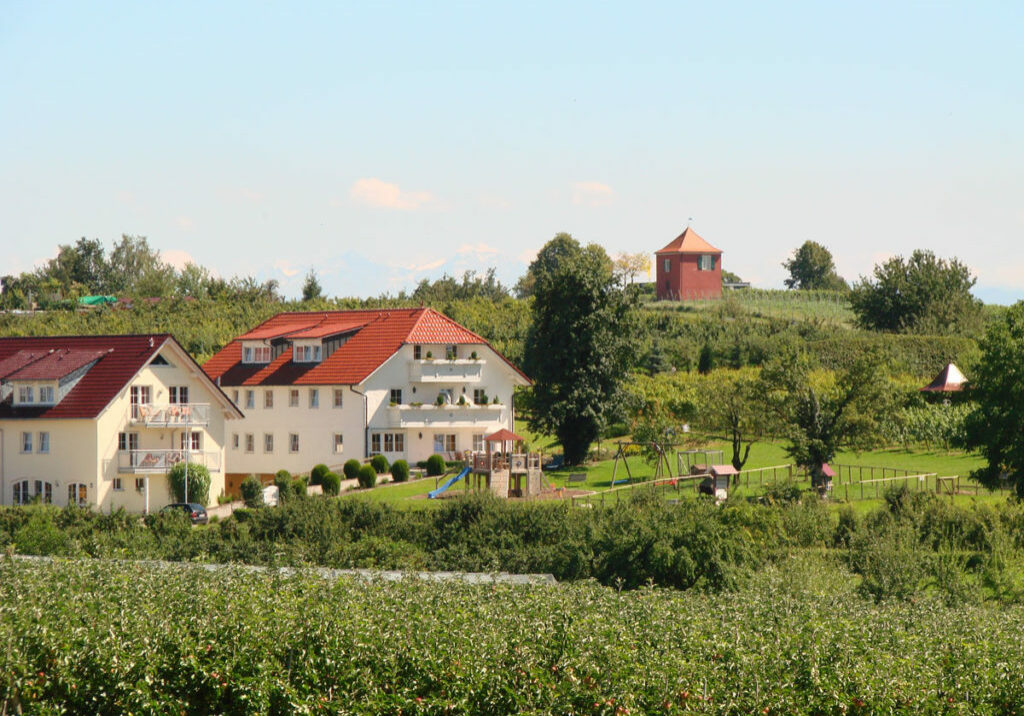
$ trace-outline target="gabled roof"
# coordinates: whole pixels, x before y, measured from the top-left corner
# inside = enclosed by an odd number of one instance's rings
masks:
[[[954,392],[961,391],[967,382],[965,377],[955,364],[949,363],[945,367],[928,386],[921,388],[921,392]]]
[[[273,317],[231,342],[204,364],[203,368],[211,378],[229,386],[278,385],[358,385],[374,372],[404,344],[480,344],[490,346],[486,340],[446,316],[428,308],[281,313]],[[267,365],[241,364],[241,341],[257,336],[267,341],[276,338],[321,337],[353,331],[348,340],[320,363],[293,363],[290,347]],[[505,358],[501,356],[506,363],[529,383],[528,378]]]
[[[691,228],[687,227],[680,235],[663,248],[656,252],[656,254],[674,253],[693,254],[720,254],[723,252],[711,245]]]

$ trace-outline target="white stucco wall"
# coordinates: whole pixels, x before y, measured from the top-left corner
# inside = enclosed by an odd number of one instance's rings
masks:
[[[95,421],[88,419],[31,419],[0,421],[2,448],[2,505],[13,504],[15,483],[23,479],[31,481],[41,480],[52,484],[52,503],[63,507],[68,502],[67,487],[70,483],[86,483],[90,501],[95,494],[98,476],[96,470],[89,467],[96,464],[97,446]],[[24,453],[20,450],[23,432],[33,433],[33,453]],[[45,454],[38,453],[40,431],[49,433],[50,451]],[[29,490],[34,493],[34,485]]]

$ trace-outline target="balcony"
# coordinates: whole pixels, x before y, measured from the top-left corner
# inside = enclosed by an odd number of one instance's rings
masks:
[[[124,450],[118,451],[118,472],[122,474],[148,474],[152,473],[165,474],[176,464],[186,460],[186,451],[182,450],[162,449],[142,450]],[[205,466],[212,472],[219,472],[221,468],[221,452],[188,451],[188,462]]]
[[[461,406],[457,405],[403,405],[389,406],[388,411],[388,427],[397,428],[440,427],[467,427],[498,422],[502,420],[506,406],[499,404]]]
[[[131,405],[130,420],[131,424],[143,424],[148,427],[201,426],[207,426],[210,421],[210,405],[202,403],[190,403],[159,405],[150,403]]]
[[[475,383],[481,380],[484,360],[456,359],[454,360],[414,360],[409,365],[410,381],[424,383]]]

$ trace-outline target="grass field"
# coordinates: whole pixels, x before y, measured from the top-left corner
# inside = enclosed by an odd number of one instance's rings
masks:
[[[838,327],[853,327],[856,317],[845,294],[831,291],[792,291],[751,288],[753,289],[727,290],[723,295],[723,299],[678,302],[668,301],[651,301],[644,304],[648,309],[696,314],[711,310],[731,312],[741,311],[755,317],[806,320],[834,325]]]

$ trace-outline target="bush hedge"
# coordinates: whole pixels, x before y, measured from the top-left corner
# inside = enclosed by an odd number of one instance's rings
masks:
[[[350,459],[343,464],[343,472],[347,480],[348,479],[356,479],[361,465],[361,461],[354,459]]]
[[[324,464],[316,464],[310,472],[310,485],[322,485],[323,477],[330,472],[329,468]]]
[[[322,477],[321,485],[324,495],[335,496],[339,494],[340,486],[340,478],[335,472],[329,472]]]
[[[375,486],[377,477],[377,473],[372,465],[367,464],[360,467],[357,477],[360,487],[367,489]]]
[[[372,457],[369,464],[372,465],[377,474],[385,474],[389,472],[390,466],[387,459],[384,455],[378,454]]]
[[[254,475],[250,474],[242,482],[240,486],[241,495],[246,507],[253,508],[263,506],[263,486],[259,479]]]
[[[394,462],[390,467],[392,478],[394,482],[404,482],[409,479],[410,469],[407,461],[401,459]]]
[[[438,454],[433,454],[427,459],[425,467],[428,476],[439,476],[445,474],[446,466],[444,457]]]

